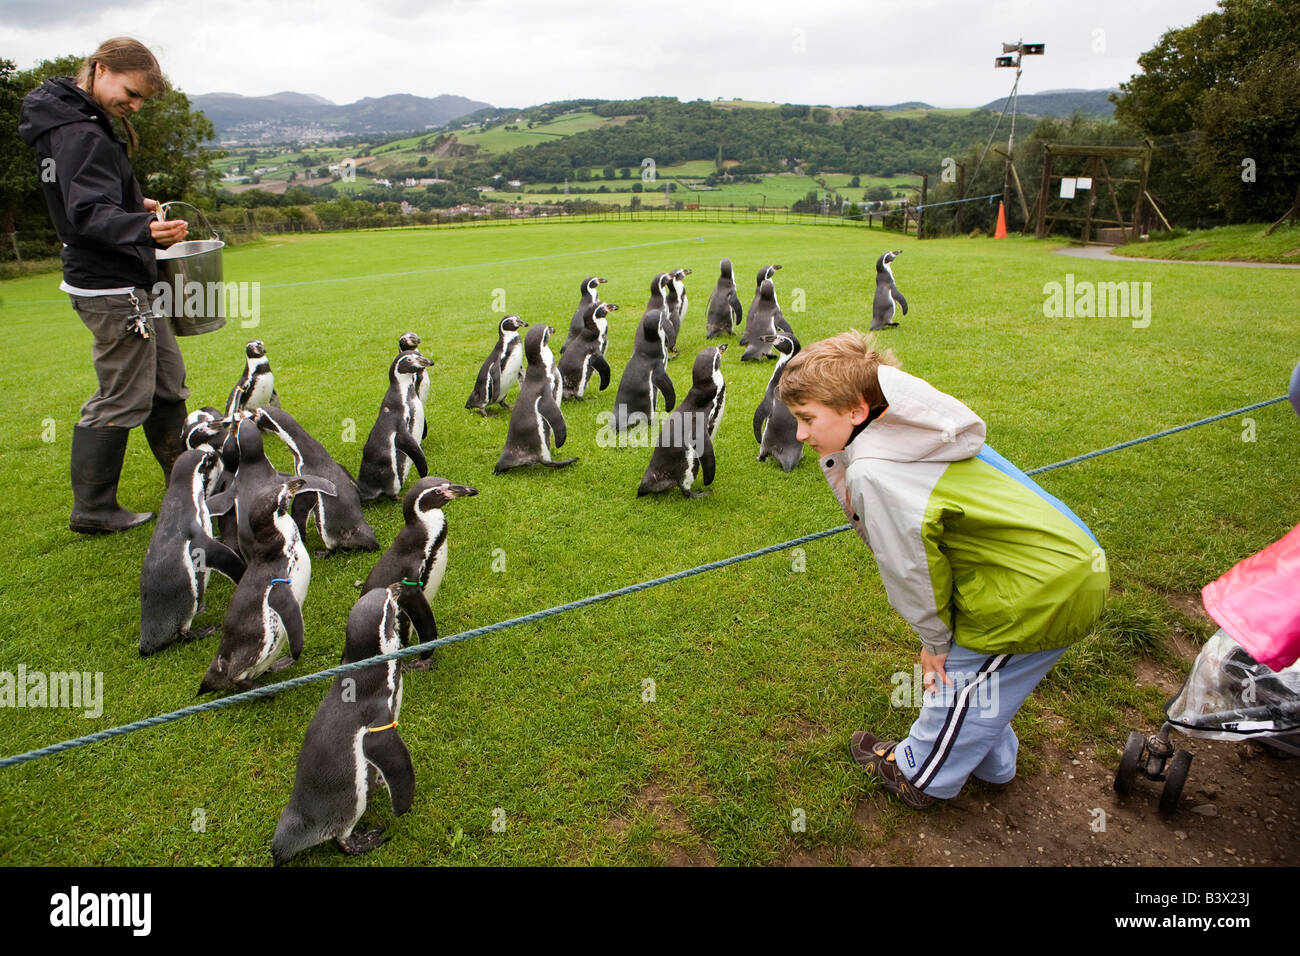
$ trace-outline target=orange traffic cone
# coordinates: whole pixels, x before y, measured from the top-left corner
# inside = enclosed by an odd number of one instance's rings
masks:
[[[994,238],[1007,238],[1007,231],[1004,206],[1000,201]]]

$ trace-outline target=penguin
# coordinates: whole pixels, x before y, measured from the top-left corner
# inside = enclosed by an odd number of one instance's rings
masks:
[[[649,427],[658,396],[661,392],[665,400],[665,410],[671,412],[676,404],[675,390],[666,370],[665,322],[667,311],[664,297],[671,277],[661,272],[652,282],[651,295],[637,333],[632,356],[622,373],[613,411],[614,428],[621,433],[635,426]]]
[[[781,332],[793,336],[793,331],[782,315],[776,299],[774,284],[770,278],[762,280],[750,309],[749,318],[744,335],[740,341],[747,346],[741,361],[756,361],[767,358],[776,358],[775,353],[766,338]]]
[[[763,398],[756,410],[753,421],[755,439],[760,443],[758,461],[764,461],[770,456],[775,458],[784,472],[789,472],[800,462],[803,452],[803,443],[796,438],[798,423],[779,396],[778,388],[783,369],[790,359],[800,351],[800,344],[794,336],[783,333],[768,337],[778,354],[777,361]]]
[[[485,418],[487,405],[498,404],[507,409],[511,407],[505,400],[506,395],[518,380],[523,358],[523,343],[519,330],[529,326],[516,315],[507,315],[500,321],[498,342],[481,367],[472,393],[465,405],[465,409],[478,409]]]
[[[404,334],[399,338],[398,347],[399,354],[407,352],[417,352],[421,341],[420,335],[412,331]],[[421,401],[427,405],[427,398],[430,386],[428,372],[422,368],[416,376],[417,389]]]
[[[686,497],[701,497],[708,492],[691,490],[692,483],[702,468],[704,484],[711,485],[715,472],[714,438],[725,409],[725,384],[720,369],[721,356],[728,346],[724,345],[709,347],[698,353],[693,366],[692,386],[682,403],[663,424],[650,460],[637,492],[638,496],[662,492],[677,486]]]
[[[873,322],[869,329],[873,331],[891,327],[896,327],[900,324],[894,320],[896,309],[895,302],[902,306],[902,311],[905,316],[908,311],[908,304],[901,292],[897,289],[890,264],[902,251],[898,250],[882,254],[878,259],[876,265],[876,283],[873,304]]]
[[[607,389],[610,380],[611,370],[605,356],[608,340],[608,314],[620,308],[615,304],[600,302],[587,317],[582,336],[571,341],[571,349],[559,360],[558,369],[562,377],[564,398],[584,398],[587,386],[594,371],[600,375],[600,391]]]
[[[247,566],[233,594],[224,619],[220,648],[200,683],[199,694],[222,690],[254,688],[254,679],[268,669],[277,671],[292,664],[300,656],[305,639],[301,609],[311,578],[311,560],[290,513],[292,499],[299,491],[308,490],[321,494],[335,494],[331,482],[315,477],[296,477],[273,487],[265,488],[253,502],[248,514],[254,542],[247,557]],[[290,658],[278,660],[287,640]]]
[[[206,449],[220,453],[225,440],[229,437],[228,422],[224,421],[221,410],[211,406],[206,406],[189,413],[182,428],[183,441],[187,449]]]
[[[293,505],[294,518],[301,528],[305,528],[308,516],[314,514],[318,532],[326,547],[323,556],[342,550],[378,551],[379,544],[373,530],[364,518],[357,486],[349,471],[334,460],[322,444],[313,437],[288,412],[278,408],[261,409],[264,431],[275,433],[288,447],[294,459],[297,473],[328,479],[336,488],[335,496],[322,496],[315,499],[307,492],[296,496]]]
[[[550,440],[553,434],[557,449],[563,446],[567,435],[565,421],[555,398],[554,357],[547,344],[553,328],[545,325],[536,325],[528,333],[524,344],[528,365],[517,401],[511,415],[507,440],[495,468],[497,474],[522,465],[543,464],[553,467],[561,467],[577,461],[576,457],[557,460],[551,459]]]
[[[428,398],[430,387],[430,379],[427,369],[421,369],[415,376],[416,387],[418,396],[427,416]],[[399,355],[406,352],[417,352],[421,340],[418,334],[412,331],[403,334],[399,339]],[[427,437],[427,419],[422,427],[421,442]],[[436,364],[430,360],[430,366]]]
[[[598,286],[607,282],[605,278],[592,276],[582,281],[580,288],[580,302],[572,317],[568,335],[559,352],[562,356],[574,340],[582,337],[587,318],[593,311],[599,300]]]
[[[261,340],[253,340],[246,344],[246,363],[244,372],[228,398],[225,417],[231,417],[235,412],[245,410],[251,411],[269,405],[279,406],[280,402],[264,344]]]
[[[734,335],[736,329],[743,319],[743,311],[738,295],[733,273],[733,267],[730,258],[723,258],[720,263],[720,276],[708,304],[706,322],[706,338],[710,339],[721,334]]]
[[[298,759],[292,795],[278,822],[270,847],[275,865],[283,864],[302,851],[332,839],[349,855],[365,853],[381,844],[383,829],[353,832],[378,782],[389,790],[394,814],[403,815],[412,805],[415,784],[413,762],[398,729],[402,698],[402,675],[395,659],[337,676],[309,724]],[[397,651],[404,641],[399,632],[399,622],[413,622],[421,643],[431,639],[432,615],[419,587],[399,583],[366,592],[354,605],[347,620],[343,663],[351,663]]]
[[[665,297],[665,304],[668,310],[668,319],[665,329],[665,347],[672,356],[677,356],[676,340],[688,309],[688,300],[684,280],[685,276],[690,274],[692,270],[680,268],[669,273],[669,282]]]
[[[413,462],[421,478],[427,474],[427,463],[416,435],[422,431],[423,409],[415,385],[415,373],[431,365],[430,360],[416,352],[399,353],[390,365],[388,390],[381,404],[380,412],[365,444],[356,483],[361,501],[370,501],[383,495],[396,500]]]
[[[403,504],[405,523],[392,544],[376,564],[362,586],[363,593],[398,582],[420,582],[426,601],[431,605],[437,594],[447,566],[447,520],[442,509],[449,500],[477,495],[478,489],[465,485],[453,484],[443,478],[430,476],[420,479],[406,493]],[[433,652],[428,652],[421,661],[422,665]]]
[[[233,471],[233,477],[226,488],[208,499],[209,513],[214,516],[226,516],[221,526],[222,538],[227,545],[234,547],[248,560],[256,537],[250,523],[250,515],[253,505],[266,490],[276,487],[295,476],[279,472],[266,456],[261,431],[263,426],[269,422],[264,408],[251,413],[239,413],[233,442],[225,446],[222,453],[225,466]],[[305,535],[305,524],[298,524],[299,535]]]
[[[208,636],[214,629],[190,633],[190,624],[202,607],[211,569],[216,570],[238,584],[246,565],[239,555],[212,537],[207,498],[223,471],[220,456],[212,450],[188,449],[178,457],[140,573],[141,619],[139,641],[140,656],[147,656],[176,641]]]

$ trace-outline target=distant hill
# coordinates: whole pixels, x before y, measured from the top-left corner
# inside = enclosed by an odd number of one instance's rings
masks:
[[[874,105],[867,108],[874,110],[887,112],[911,110],[918,109],[936,109],[930,104],[918,101],[910,101],[908,102],[890,105]],[[1000,104],[998,109],[1001,109]]]
[[[287,91],[267,96],[249,97],[231,93],[198,94],[190,98],[193,107],[203,112],[214,125],[218,141],[225,143],[265,143],[295,141],[327,141],[350,135],[376,135],[416,131],[443,126],[464,115],[491,108],[490,104],[458,96],[445,95],[429,98],[406,94],[397,94],[376,98],[368,97],[351,104],[337,105],[320,96]]]
[[[1037,94],[1020,94],[1017,99],[1017,111],[1030,115],[1069,118],[1076,110],[1088,115],[1110,118],[1114,112],[1114,104],[1107,99],[1111,93],[1120,93],[1118,89],[1100,90],[1062,89],[1045,91]],[[1000,112],[1004,109],[1006,97],[983,105],[982,109]]]

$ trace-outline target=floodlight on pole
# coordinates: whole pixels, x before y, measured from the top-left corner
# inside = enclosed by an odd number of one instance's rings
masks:
[[[1045,55],[1045,44],[1039,43],[1025,44],[1022,39],[1012,43],[1002,43],[1002,56],[995,57],[995,68],[1015,68],[1016,75],[1011,94],[1011,121],[1007,152],[1008,158],[1004,178],[1003,202],[1007,202],[1010,179],[1010,165],[1012,161],[1014,142],[1014,133],[1018,95],[1018,88],[1022,72],[1022,57],[1028,55]]]

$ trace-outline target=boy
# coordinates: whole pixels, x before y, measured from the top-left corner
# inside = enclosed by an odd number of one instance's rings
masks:
[[[913,810],[956,795],[970,775],[997,786],[1014,778],[1018,741],[1009,724],[1028,694],[1071,644],[1088,634],[1100,615],[1109,584],[1104,553],[1086,526],[1067,508],[985,444],[985,423],[961,402],[899,369],[892,352],[877,353],[870,339],[853,330],[810,345],[787,363],[778,389],[798,423],[798,437],[818,453],[825,476],[855,530],[872,549],[890,602],[920,637],[925,690],[921,712],[903,741],[882,741],[866,731],[855,732],[849,748],[854,759]]]

